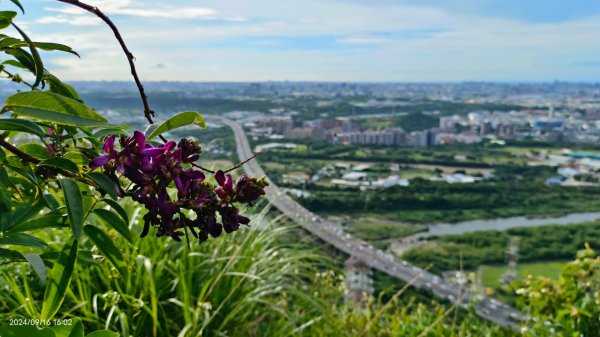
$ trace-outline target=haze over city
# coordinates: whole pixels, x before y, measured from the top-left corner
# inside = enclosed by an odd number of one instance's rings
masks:
[[[472,1],[395,1],[379,0],[366,2],[351,0],[304,1],[296,0],[277,2],[260,0],[246,1],[155,1],[88,1],[108,13],[119,27],[135,56],[143,80],[208,81],[264,81],[271,80],[420,82],[425,81],[596,81],[600,75],[600,46],[596,43],[600,38],[600,3],[596,1],[504,1],[494,0]],[[55,1],[31,0],[23,18],[25,30],[39,41],[62,42],[73,46],[81,55],[81,59],[58,53],[47,53],[47,65],[65,80],[130,80],[127,65],[116,41],[106,26],[93,15]]]

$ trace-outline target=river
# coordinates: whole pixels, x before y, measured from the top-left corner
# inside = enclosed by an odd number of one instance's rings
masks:
[[[524,227],[536,227],[546,225],[567,225],[596,220],[600,219],[600,211],[593,213],[575,213],[557,217],[532,218],[522,217],[515,217],[492,219],[466,221],[453,224],[434,224],[428,226],[428,231],[417,234],[414,237],[423,237],[459,234],[470,232],[489,230],[506,230],[511,228]]]

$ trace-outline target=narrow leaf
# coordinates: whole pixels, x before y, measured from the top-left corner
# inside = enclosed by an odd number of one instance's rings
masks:
[[[36,77],[33,87],[37,87],[41,82],[43,78],[44,72],[44,67],[41,58],[34,44],[31,40],[25,33],[24,31],[19,28],[16,24],[12,23],[12,25],[21,35],[28,45],[35,65],[35,70],[34,74]]]
[[[67,171],[75,173],[79,173],[79,169],[77,165],[72,161],[68,159],[61,157],[52,157],[45,160],[38,164],[38,166],[43,166],[61,169],[63,169]]]
[[[20,252],[12,250],[1,248],[0,249],[0,260],[19,261],[20,261],[24,260],[24,256]]]
[[[132,237],[128,227],[124,220],[118,215],[108,210],[104,209],[94,209],[94,213],[104,220],[106,223],[118,232],[130,242],[132,242]]]
[[[20,119],[12,118],[2,118],[0,121],[0,130],[18,131],[33,134],[38,136],[42,139],[45,135],[45,132],[40,126],[33,122],[29,120]]]
[[[188,125],[193,124],[197,125],[203,128],[206,128],[206,125],[202,116],[197,112],[182,112],[170,118],[164,122],[150,125],[145,132],[146,138],[149,140],[161,134],[180,127]]]
[[[87,235],[104,255],[118,271],[122,277],[127,278],[128,273],[125,264],[121,251],[115,246],[114,242],[105,232],[98,228],[90,225],[85,225],[84,230]]]
[[[116,200],[118,198],[115,184],[109,177],[102,173],[98,172],[91,172],[86,175],[91,178],[98,186],[100,189],[106,193],[112,198]]]
[[[80,238],[82,234],[83,221],[84,217],[83,204],[83,200],[81,192],[76,182],[70,179],[59,179],[59,181],[64,193],[65,200],[65,204],[67,208],[67,211],[73,234],[77,240]]]
[[[70,53],[79,57],[81,56],[70,47],[62,44],[57,43],[41,42],[34,42],[33,44],[38,48],[42,50],[49,51],[54,51],[56,50]]]
[[[46,282],[46,267],[42,259],[39,254],[22,254],[25,258],[31,265],[34,271],[38,276],[43,286]]]
[[[128,224],[129,222],[129,218],[127,213],[123,208],[123,207],[113,200],[104,198],[106,199],[101,199],[101,201],[107,204],[120,215],[123,220]]]
[[[24,9],[19,0],[9,0],[14,4],[21,10],[23,14],[25,13]]]
[[[76,239],[72,239],[63,246],[63,248],[48,277],[46,286],[40,319],[47,320],[52,319],[59,309],[66,295],[77,259],[78,246],[78,242]]]
[[[44,248],[48,245],[42,240],[36,237],[27,234],[21,233],[9,233],[4,235],[4,236],[0,238],[0,244],[5,245],[14,245],[27,246],[39,248]]]
[[[31,231],[35,230],[51,228],[58,228],[65,227],[66,225],[65,217],[61,215],[51,214],[46,215],[23,222],[20,222],[10,229],[11,233],[20,232]]]

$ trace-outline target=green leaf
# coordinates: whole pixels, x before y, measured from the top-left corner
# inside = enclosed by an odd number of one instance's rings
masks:
[[[59,180],[64,193],[66,207],[73,234],[77,240],[82,236],[82,230],[84,217],[83,204],[83,200],[81,192],[79,187],[76,182],[70,179],[65,178]]]
[[[79,97],[76,91],[68,84],[61,81],[53,75],[47,74],[44,78],[47,83],[49,83],[51,92],[70,98],[77,100],[79,100]]]
[[[19,7],[19,10],[20,8],[23,14],[25,13],[24,9],[19,0],[9,0],[13,3],[18,7]]]
[[[96,262],[90,250],[79,250],[78,253],[78,263],[84,263],[89,264],[98,265],[98,262]],[[59,252],[53,251],[52,252],[48,252],[41,254],[42,259],[46,262],[52,265],[53,265],[55,260],[59,257]]]
[[[86,337],[118,337],[121,335],[118,333],[107,330],[97,330],[87,335]]]
[[[68,325],[65,324],[53,326],[52,329],[54,332],[56,337],[84,337],[84,326],[79,318],[72,318],[72,324]]]
[[[59,228],[66,227],[66,221],[65,217],[61,215],[51,214],[47,214],[40,217],[21,222],[17,224],[9,230],[12,233],[30,231],[49,228]]]
[[[41,160],[49,159],[48,158],[48,153],[44,147],[39,144],[33,143],[27,143],[29,144],[25,144],[18,146],[18,149],[32,156]]]
[[[203,128],[206,128],[206,125],[202,116],[197,112],[182,112],[170,118],[166,121],[160,124],[156,123],[149,126],[145,131],[146,138],[149,140],[161,134],[180,127],[188,125],[193,124],[197,125]]]
[[[7,47],[22,46],[26,46],[26,42],[22,41],[22,40],[7,36],[0,40],[0,49],[3,49]]]
[[[27,116],[36,119],[49,122],[54,122],[58,124],[75,126],[79,127],[84,126],[97,126],[108,125],[106,119],[98,114],[93,110],[76,100],[54,93],[46,91],[31,91],[18,93],[7,98],[5,106],[1,111],[12,111],[19,115]]]
[[[44,285],[46,281],[46,267],[42,259],[39,254],[23,254],[24,258],[30,263],[34,271],[38,276],[40,280],[42,285]]]
[[[22,233],[7,233],[9,234],[4,234],[4,236],[0,238],[0,244],[7,245],[14,245],[27,246],[39,248],[44,248],[48,245],[42,240],[34,236]]]
[[[0,260],[19,261],[25,260],[24,256],[20,252],[12,250],[0,248]]]
[[[70,53],[79,57],[81,56],[70,47],[62,44],[57,43],[41,42],[34,42],[33,44],[38,48],[47,51],[54,51],[56,50]]]
[[[81,165],[88,165],[90,161],[88,157],[83,154],[79,152],[68,152],[64,154],[62,158],[68,159],[69,160],[76,164]]]
[[[13,11],[0,11],[0,29],[4,29],[12,24],[12,20],[16,17],[17,13]]]
[[[20,119],[14,118],[0,118],[0,130],[4,130],[17,131],[24,132],[36,135],[42,138],[45,136],[45,132],[40,126],[33,122],[29,120]]]
[[[16,60],[6,60],[1,63],[1,65],[8,65],[22,69],[28,69],[22,63]]]
[[[120,128],[111,128],[101,129],[97,131],[93,134],[94,137],[98,139],[108,136],[113,135],[117,136],[120,135],[128,135],[126,131],[124,129],[129,127],[125,126],[124,126]]]
[[[79,173],[79,167],[72,161],[63,157],[52,157],[45,160],[38,164],[38,166],[43,166],[61,169],[74,173]]]
[[[86,175],[91,178],[100,188],[100,189],[106,193],[112,198],[116,200],[118,198],[115,184],[109,177],[102,173],[98,172],[91,172]]]
[[[1,230],[8,231],[15,226],[32,218],[38,215],[45,205],[40,199],[32,204],[25,206],[19,206],[5,218],[3,216],[1,224]]]
[[[132,237],[129,229],[127,223],[118,215],[108,210],[104,209],[95,209],[93,212],[101,218],[110,226],[118,232],[124,237],[131,243],[132,241]]]
[[[78,245],[78,241],[75,239],[71,239],[64,246],[48,277],[44,297],[40,319],[47,320],[52,319],[59,309],[66,295],[77,259]]]
[[[6,325],[0,326],[0,336],[5,337],[21,337],[25,336],[30,337],[56,337],[54,333],[51,329],[46,327],[40,328],[34,325],[10,325]]]
[[[41,82],[43,78],[44,72],[44,67],[40,56],[34,44],[31,40],[25,33],[24,31],[19,28],[16,24],[12,23],[12,25],[20,34],[27,43],[29,47],[34,62],[35,70],[34,74],[36,77],[35,81],[32,86],[37,87]]]
[[[17,59],[18,63],[22,65],[25,69],[27,69],[33,73],[35,73],[36,68],[35,67],[33,56],[28,52],[24,50],[21,48],[11,48],[3,50],[8,54],[11,55]]]
[[[118,271],[122,277],[127,278],[128,272],[121,252],[115,245],[113,240],[104,232],[100,229],[96,227],[89,225],[84,226],[84,231],[87,235],[94,243],[103,254],[111,263]]]
[[[114,210],[118,213],[125,222],[125,223],[129,224],[129,218],[127,213],[116,201],[109,199],[103,198],[105,199],[101,199],[101,201],[107,204]]]

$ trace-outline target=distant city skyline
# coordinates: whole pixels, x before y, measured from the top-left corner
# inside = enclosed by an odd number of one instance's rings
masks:
[[[363,1],[353,0],[291,0],[283,2],[260,0],[213,0],[201,1],[179,0],[166,1],[99,0],[87,2],[96,5],[114,20],[136,58],[141,80],[162,81],[233,81],[238,82],[273,81],[420,82],[450,82],[473,81],[510,82],[575,81],[600,82],[600,1],[585,0],[574,2],[555,0],[426,0],[422,1],[384,0]],[[24,2],[26,14],[15,19],[34,40],[67,43],[81,54],[81,59],[62,53],[45,53],[46,67],[65,80],[130,80],[127,62],[111,32],[99,19],[74,7],[54,1],[32,0]],[[2,2],[4,11],[12,6],[9,2]]]

